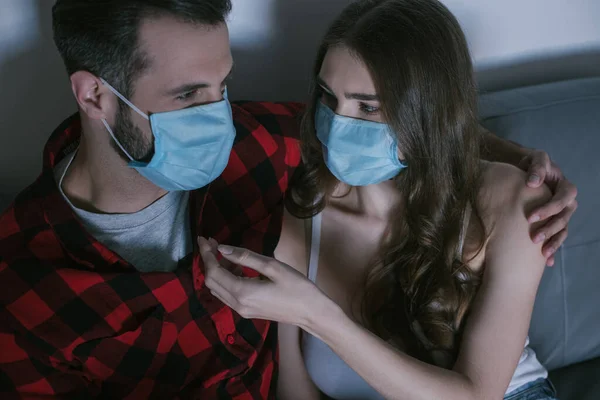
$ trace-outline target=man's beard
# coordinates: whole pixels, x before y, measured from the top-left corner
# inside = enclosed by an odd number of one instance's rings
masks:
[[[135,125],[131,119],[131,111],[125,106],[120,104],[116,115],[115,124],[113,128],[113,132],[116,138],[124,148],[135,161],[145,162],[149,162],[154,154],[154,142],[152,139],[148,140],[145,136],[143,131],[139,127]],[[126,162],[132,161],[126,156],[116,142],[111,141],[111,145]]]

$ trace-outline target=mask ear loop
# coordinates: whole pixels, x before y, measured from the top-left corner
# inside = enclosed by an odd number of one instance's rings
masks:
[[[121,94],[113,87],[102,78],[100,78],[100,81],[106,86],[120,99],[135,111],[147,120],[149,120],[149,119],[148,115],[143,112],[127,99]]]
[[[101,83],[110,89],[110,91],[114,94],[121,100],[135,111],[140,115],[147,120],[150,118],[138,108],[121,94],[118,91],[102,78],[100,78]],[[136,161],[125,149],[116,137],[113,131],[110,127],[106,119],[101,119],[102,122],[114,141],[123,152],[131,161]]]
[[[102,122],[114,141],[123,152],[131,161],[135,161],[133,158],[125,149],[117,139],[109,125],[105,119],[101,119]]]

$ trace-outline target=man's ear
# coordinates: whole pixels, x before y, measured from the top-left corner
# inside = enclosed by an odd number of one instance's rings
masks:
[[[100,79],[89,72],[85,71],[78,71],[71,75],[70,79],[73,93],[81,111],[86,114],[89,118],[94,120],[106,119],[110,116],[114,115],[117,105],[117,99],[107,87],[103,85]]]

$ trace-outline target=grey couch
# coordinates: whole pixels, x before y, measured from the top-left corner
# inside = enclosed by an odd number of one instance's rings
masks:
[[[484,125],[499,135],[527,146],[546,150],[560,166],[571,181],[578,185],[580,206],[570,223],[570,234],[564,246],[557,254],[555,267],[547,269],[542,281],[534,312],[530,335],[532,344],[540,359],[551,371],[551,378],[557,388],[560,400],[600,400],[600,78],[562,82],[485,94],[481,96],[481,116]],[[10,200],[9,196],[0,197],[0,208],[7,206]]]
[[[561,400],[600,400],[600,78],[589,78],[481,94],[480,113],[483,124],[498,135],[530,147],[546,150],[567,176],[579,189],[579,208],[569,224],[569,236],[564,245],[557,253],[555,267],[546,269],[537,298],[530,330],[531,343],[541,362],[551,370],[550,377],[556,387]]]

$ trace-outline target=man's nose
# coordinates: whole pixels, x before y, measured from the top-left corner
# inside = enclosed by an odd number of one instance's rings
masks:
[[[223,100],[224,96],[224,89],[217,87],[215,88],[210,88],[207,93],[206,102],[207,103],[213,103],[218,102]]]

